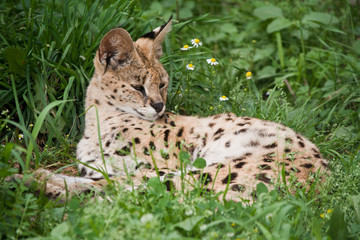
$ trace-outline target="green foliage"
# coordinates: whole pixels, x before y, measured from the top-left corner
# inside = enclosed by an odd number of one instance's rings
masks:
[[[40,113],[49,103],[58,100],[73,100],[61,105],[48,114],[45,124],[41,130],[41,135],[47,135],[45,140],[47,145],[59,144],[67,134],[73,138],[79,135],[83,122],[83,118],[77,118],[83,111],[83,101],[87,84],[92,72],[92,66],[93,55],[102,36],[110,29],[118,24],[131,30],[137,22],[129,19],[139,16],[132,1],[117,2],[104,4],[104,1],[83,1],[79,3],[72,1],[23,1],[17,4],[5,1],[1,2],[1,11],[2,26],[0,32],[0,37],[5,40],[0,45],[2,52],[0,56],[1,80],[0,108],[11,110],[9,114],[14,121],[20,120],[22,127],[27,128],[30,124],[34,124]],[[1,141],[7,141],[13,139],[15,129],[1,129]],[[22,107],[17,109],[13,108],[16,98],[20,99],[17,103]],[[14,79],[15,86],[11,86],[10,79]]]
[[[347,225],[344,219],[344,215],[342,211],[338,208],[335,208],[335,209],[330,219],[330,226],[328,230],[328,234],[331,238],[332,239],[346,239],[348,236],[348,232],[346,227]]]
[[[3,54],[8,63],[9,67],[9,71],[13,73],[23,75],[25,72],[25,62],[26,54],[24,50],[11,46],[10,46],[5,49]]]
[[[191,164],[195,167],[201,169],[205,167],[206,165],[206,161],[202,158],[198,158]]]
[[[138,0],[116,1],[74,1],[26,1],[0,1],[0,182],[0,238],[15,239],[29,237],[55,239],[325,239],[356,239],[360,237],[360,144],[360,73],[360,6],[352,1],[325,1],[316,0],[294,1],[199,1],[187,0],[167,1],[163,0],[151,1]],[[24,184],[28,176],[27,170],[47,165],[65,166],[74,163],[74,144],[79,138],[84,125],[83,104],[86,87],[93,71],[93,57],[102,36],[112,27],[122,27],[128,30],[134,39],[163,23],[171,15],[175,16],[173,30],[165,41],[162,61],[170,76],[169,94],[167,109],[182,114],[195,114],[203,116],[227,112],[280,122],[300,132],[317,144],[330,162],[331,174],[320,189],[298,190],[289,194],[287,189],[274,191],[261,184],[256,187],[256,200],[252,205],[248,203],[220,202],[223,192],[214,196],[206,182],[206,174],[188,190],[185,186],[184,177],[185,166],[191,162],[188,152],[180,152],[183,185],[181,191],[167,190],[168,186],[156,177],[149,180],[146,188],[130,192],[113,185],[107,193],[108,199],[101,201],[81,197],[72,199],[62,206],[49,201],[41,194],[36,194]],[[179,50],[186,44],[192,46],[191,39],[199,39],[203,45],[186,51]],[[23,171],[25,180],[4,181]],[[197,159],[191,164],[201,170],[204,166],[204,159]],[[212,66],[205,61],[214,57],[219,64]],[[190,63],[196,67],[193,71],[185,70]],[[245,78],[248,71],[252,72],[252,79]]]

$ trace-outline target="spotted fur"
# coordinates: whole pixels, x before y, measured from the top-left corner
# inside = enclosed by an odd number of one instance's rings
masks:
[[[103,177],[95,168],[107,171],[110,176],[125,176],[125,172],[133,173],[136,181],[156,175],[153,158],[161,176],[173,179],[175,188],[180,164],[178,157],[181,150],[188,150],[191,154],[191,162],[200,157],[206,159],[206,166],[202,173],[195,169],[189,169],[188,174],[202,180],[211,190],[212,186],[216,192],[227,191],[227,199],[251,198],[255,186],[261,182],[270,186],[279,176],[283,168],[286,175],[294,174],[300,183],[304,184],[312,173],[327,171],[328,163],[321,155],[317,147],[304,137],[289,128],[277,123],[249,117],[237,117],[233,112],[204,118],[177,115],[165,112],[165,108],[169,78],[159,59],[162,53],[161,46],[166,34],[171,29],[171,20],[164,25],[145,35],[134,42],[127,31],[123,29],[113,29],[104,36],[94,59],[95,71],[87,91],[85,106],[86,110],[84,135],[77,147],[77,159],[85,164],[79,164],[79,171],[84,179],[98,179]],[[103,157],[99,145],[102,145]]]

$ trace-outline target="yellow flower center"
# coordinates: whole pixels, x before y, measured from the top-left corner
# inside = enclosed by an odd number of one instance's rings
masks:
[[[226,96],[225,95],[220,98],[225,99],[226,99]]]
[[[198,44],[200,41],[199,39],[195,39],[194,42]]]
[[[184,48],[186,49],[190,47],[188,45],[184,45],[183,49]]]
[[[193,64],[188,64],[188,67],[191,68],[193,67]]]
[[[246,75],[247,78],[252,77],[252,73],[251,72],[247,72]]]
[[[320,217],[323,218],[326,216],[324,214],[320,214]]]
[[[216,62],[215,58],[211,58],[211,62]]]

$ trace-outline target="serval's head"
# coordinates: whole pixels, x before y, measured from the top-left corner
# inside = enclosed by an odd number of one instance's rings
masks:
[[[121,28],[113,29],[106,34],[101,41],[94,60],[95,72],[93,79],[98,81],[96,94],[103,95],[98,97],[104,100],[101,104],[97,98],[94,103],[101,107],[109,108],[109,112],[115,110],[130,113],[146,120],[155,120],[164,113],[166,101],[169,77],[159,60],[162,54],[162,43],[166,35],[171,30],[171,18],[167,23],[146,34],[134,42],[128,32]]]

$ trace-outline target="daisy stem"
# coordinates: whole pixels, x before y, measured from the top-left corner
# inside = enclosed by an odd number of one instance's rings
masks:
[[[191,74],[187,73],[186,78],[186,92],[185,90],[186,99],[189,99],[190,91],[190,83],[191,85],[190,80],[190,75]],[[188,102],[187,100],[187,104],[188,106]],[[186,106],[187,108],[189,107],[187,106]]]
[[[211,73],[210,82],[210,98],[212,102],[213,100],[213,80],[214,76],[212,75],[214,75],[213,70],[214,72],[214,68],[215,67],[211,66],[211,70],[210,75]]]
[[[260,98],[260,95],[255,83],[254,78],[255,77],[251,77],[253,78],[247,79],[247,83],[249,90],[250,91],[255,94],[256,97],[259,102]]]

